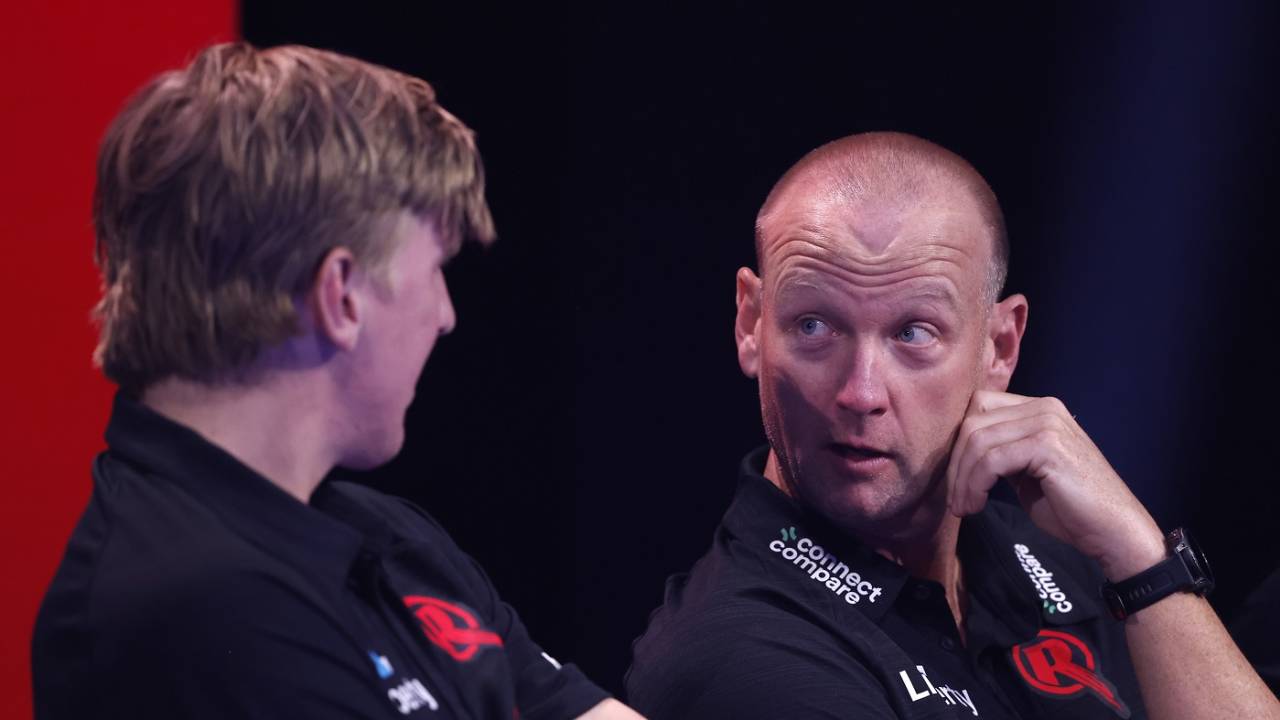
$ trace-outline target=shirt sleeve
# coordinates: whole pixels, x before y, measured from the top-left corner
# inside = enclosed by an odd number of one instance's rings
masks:
[[[515,609],[501,599],[496,589],[479,563],[459,548],[434,518],[409,501],[396,497],[402,509],[407,509],[418,519],[426,521],[433,532],[438,534],[435,541],[446,543],[457,572],[469,579],[470,594],[489,621],[491,627],[502,637],[504,650],[514,682],[517,707],[521,720],[560,720],[577,717],[609,697],[608,693],[593,683],[572,663],[561,663],[533,641]]]
[[[741,608],[721,607],[712,615],[664,633],[658,642],[639,642],[636,647],[634,661],[627,678],[628,701],[651,720],[699,717],[720,717],[746,720],[859,718],[870,720],[898,718],[886,698],[886,691],[868,669],[839,648],[834,640],[799,622],[779,625],[777,616],[763,616]]]
[[[531,720],[560,720],[579,716],[609,697],[608,693],[594,684],[572,663],[560,663],[532,640],[514,608],[502,601],[478,563],[468,557],[490,600],[494,627],[503,639],[503,644],[514,680],[517,705],[521,718]]]

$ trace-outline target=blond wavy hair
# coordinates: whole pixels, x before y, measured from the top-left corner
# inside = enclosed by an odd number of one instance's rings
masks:
[[[101,332],[94,357],[106,376],[133,393],[171,375],[210,383],[233,379],[265,350],[298,332],[296,300],[309,288],[321,259],[334,247],[348,247],[362,265],[380,274],[394,247],[389,238],[394,221],[406,211],[433,221],[451,254],[468,238],[486,244],[494,240],[494,225],[484,197],[483,167],[470,130],[436,102],[434,91],[425,81],[346,56],[296,45],[260,50],[244,43],[227,43],[204,49],[187,68],[158,76],[134,96],[107,131],[100,152],[94,201],[95,257],[103,278],[103,296],[94,311]]]

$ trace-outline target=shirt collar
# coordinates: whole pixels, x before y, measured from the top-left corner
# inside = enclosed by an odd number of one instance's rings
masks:
[[[1076,564],[1067,561],[1061,544],[1044,533],[1025,515],[1016,508],[993,500],[981,513],[962,521],[958,549],[962,561],[965,565],[984,569],[979,573],[966,571],[967,588],[992,615],[1001,644],[1011,644],[1031,638],[1045,625],[1071,625],[1095,618],[1099,615],[1099,608],[1092,595],[1071,570],[1078,571]]]
[[[368,534],[320,509],[332,493],[324,482],[312,497],[312,505],[306,505],[191,429],[162,416],[141,403],[118,392],[105,435],[109,453],[148,476],[158,476],[172,482],[216,513],[233,531],[262,550],[330,584],[343,584]]]
[[[763,558],[764,567],[777,566],[770,574],[789,589],[801,592],[808,602],[826,595],[852,605],[877,623],[888,612],[911,577],[907,571],[813,513],[805,510],[762,475],[769,450],[767,445],[748,453],[740,465],[738,490],[723,522],[730,533]],[[981,513],[962,520],[957,550],[966,569],[967,588],[991,616],[997,641],[1010,646],[1035,635],[1043,624],[1073,624],[1096,616],[1097,608],[1059,560],[1052,541],[1016,510],[991,501]],[[1046,586],[1045,575],[1066,597],[1066,604],[1041,602],[1038,592]],[[850,588],[861,597],[851,603],[846,588]]]
[[[886,614],[909,577],[903,569],[847,535],[833,530],[820,517],[805,511],[761,474],[770,448],[764,446],[747,455],[740,466],[737,492],[724,520],[725,526],[733,536],[750,547],[753,553],[763,556],[762,564],[770,569],[769,575],[782,583],[783,589],[797,593],[805,603],[829,601],[833,607],[853,606],[877,622]]]

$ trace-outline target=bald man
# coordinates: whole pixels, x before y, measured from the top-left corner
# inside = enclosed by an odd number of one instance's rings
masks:
[[[1007,393],[1028,316],[1028,301],[1020,295],[1001,296],[1009,256],[1002,214],[990,187],[965,160],[925,140],[893,132],[847,137],[809,153],[776,184],[756,219],[759,274],[745,267],[738,272],[736,338],[741,370],[758,381],[767,444],[743,459],[737,492],[708,552],[690,572],[669,580],[665,600],[636,646],[627,684],[633,705],[652,718],[1113,718],[1277,717],[1280,707],[1228,638],[1203,596],[1213,582],[1193,540],[1180,530],[1164,534],[1059,400]],[[1022,508],[987,499],[1001,477],[1013,484]]]

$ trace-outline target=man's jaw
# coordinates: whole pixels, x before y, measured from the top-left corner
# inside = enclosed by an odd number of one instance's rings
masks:
[[[935,471],[922,489],[911,478],[918,477],[900,453],[882,449],[887,446],[856,441],[832,444],[823,448],[834,463],[828,466],[828,493],[842,494],[840,487],[846,492],[862,494],[862,501],[855,501],[841,512],[841,503],[830,496],[824,502],[817,497],[805,498],[806,492],[797,493],[802,503],[810,505],[835,526],[873,547],[930,544],[946,518],[945,473]],[[886,492],[896,497],[879,495]]]

